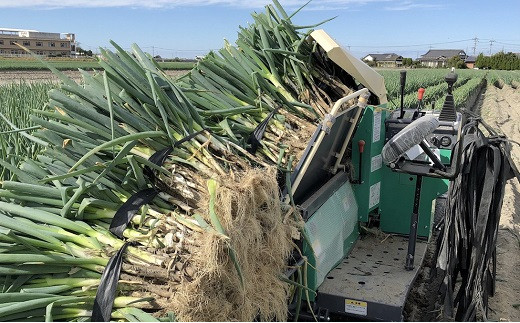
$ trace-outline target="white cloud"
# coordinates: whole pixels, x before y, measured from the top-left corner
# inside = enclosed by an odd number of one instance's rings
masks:
[[[38,8],[43,9],[66,8],[85,8],[108,7],[156,8],[167,8],[193,6],[199,6],[218,5],[247,8],[260,8],[272,2],[269,0],[0,0],[0,8]],[[314,10],[332,10],[345,9],[352,5],[363,5],[372,2],[386,2],[391,0],[313,0],[309,5],[307,9]],[[293,8],[301,6],[307,2],[307,0],[279,0],[285,8]]]
[[[385,10],[392,11],[405,11],[415,9],[439,9],[444,7],[443,5],[439,4],[433,4],[417,2],[409,1],[405,1],[394,5],[385,7]]]

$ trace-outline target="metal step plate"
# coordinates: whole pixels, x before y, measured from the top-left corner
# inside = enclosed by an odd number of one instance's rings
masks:
[[[397,321],[403,321],[402,313],[407,296],[416,277],[426,251],[427,245],[426,241],[417,241],[415,259],[415,269],[411,271],[404,270],[408,239],[402,237],[392,236],[384,240],[373,236],[364,236],[357,241],[351,253],[339,265],[329,272],[325,280],[318,289],[317,302],[319,307],[328,309],[332,313],[352,316],[368,320]]]

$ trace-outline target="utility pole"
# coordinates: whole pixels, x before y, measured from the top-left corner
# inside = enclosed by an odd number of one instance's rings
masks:
[[[491,57],[492,52],[492,48],[493,44],[495,41],[496,40],[492,40],[488,41],[490,42],[490,49],[489,54]]]
[[[152,57],[155,57],[155,48],[156,47],[152,46]]]
[[[473,55],[477,54],[476,53],[476,49],[478,41],[478,38],[476,37],[474,38],[473,39],[474,43],[473,50]]]

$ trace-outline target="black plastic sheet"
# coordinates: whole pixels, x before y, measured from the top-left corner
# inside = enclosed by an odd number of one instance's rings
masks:
[[[166,159],[176,146],[175,144],[174,146],[168,147],[154,153],[148,160],[156,165],[161,166],[163,165]],[[145,167],[143,173],[144,171],[144,173],[152,183],[154,183],[156,179],[155,173],[153,171],[150,167],[146,166]]]
[[[444,279],[440,290],[445,316],[460,321],[474,321],[478,319],[487,320],[488,298],[495,294],[496,262],[496,247],[501,210],[506,182],[516,175],[519,179],[518,172],[510,157],[511,144],[505,137],[498,134],[478,118],[470,120],[463,130],[463,151],[461,163],[462,169],[450,186],[444,219],[440,226],[441,231],[436,242],[437,265],[433,275]],[[486,128],[490,134],[487,138],[479,128],[480,123]]]
[[[176,142],[171,146],[155,152],[148,160],[156,165],[162,166],[167,158],[175,148],[192,139],[206,131],[210,132],[209,129],[205,128],[204,129],[189,135]],[[152,169],[147,166],[144,169],[144,173],[149,179],[154,184],[156,180],[156,177]]]
[[[247,149],[248,152],[254,155],[259,147],[261,146],[261,141],[265,133],[266,128],[271,119],[272,119],[278,110],[278,108],[276,108],[260,123],[250,135],[248,138],[247,143],[249,146]]]
[[[156,197],[159,192],[154,188],[148,188],[138,192],[130,197],[118,210],[114,216],[111,222],[109,230],[115,235],[120,238],[123,238],[123,233],[129,223],[133,217],[143,205],[148,204]]]
[[[125,243],[115,255],[111,257],[101,277],[101,281],[96,294],[91,320],[93,322],[106,322],[110,321],[114,301],[122,265],[124,254],[129,243]]]

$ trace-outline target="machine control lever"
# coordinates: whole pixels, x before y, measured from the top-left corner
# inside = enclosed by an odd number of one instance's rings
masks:
[[[445,79],[448,85],[448,92],[439,117],[439,121],[447,121],[452,122],[456,121],[456,112],[453,95],[453,87],[457,80],[459,76],[454,72],[454,68],[450,73],[446,75]]]
[[[359,168],[359,173],[358,178],[355,182],[355,184],[361,184],[363,183],[362,178],[362,164],[363,166],[362,159],[366,142],[364,140],[360,140],[359,142],[358,140],[359,159],[358,170]]]
[[[422,101],[424,96],[425,90],[424,88],[419,88],[418,93],[418,99],[421,104]]]
[[[425,89],[423,88],[419,88],[418,93],[418,101],[417,110],[415,111],[412,119],[414,120],[421,116],[421,110],[423,107],[423,99],[425,91]]]
[[[436,168],[442,171],[446,171],[446,168],[442,163],[438,156],[430,149],[428,142],[424,139],[419,145],[431,160]]]
[[[400,94],[401,96],[400,115],[399,119],[402,119],[404,116],[404,93],[406,82],[406,74],[407,74],[406,70],[402,70],[400,73]]]
[[[366,142],[364,140],[360,140],[358,143],[358,146],[360,154],[363,154],[364,153],[364,149]]]
[[[408,247],[406,259],[405,264],[405,269],[409,271],[414,269],[414,262],[417,238],[418,220],[420,204],[420,198],[421,194],[422,182],[423,177],[419,175],[416,179],[416,185],[414,197],[413,211],[412,212],[410,227]]]

